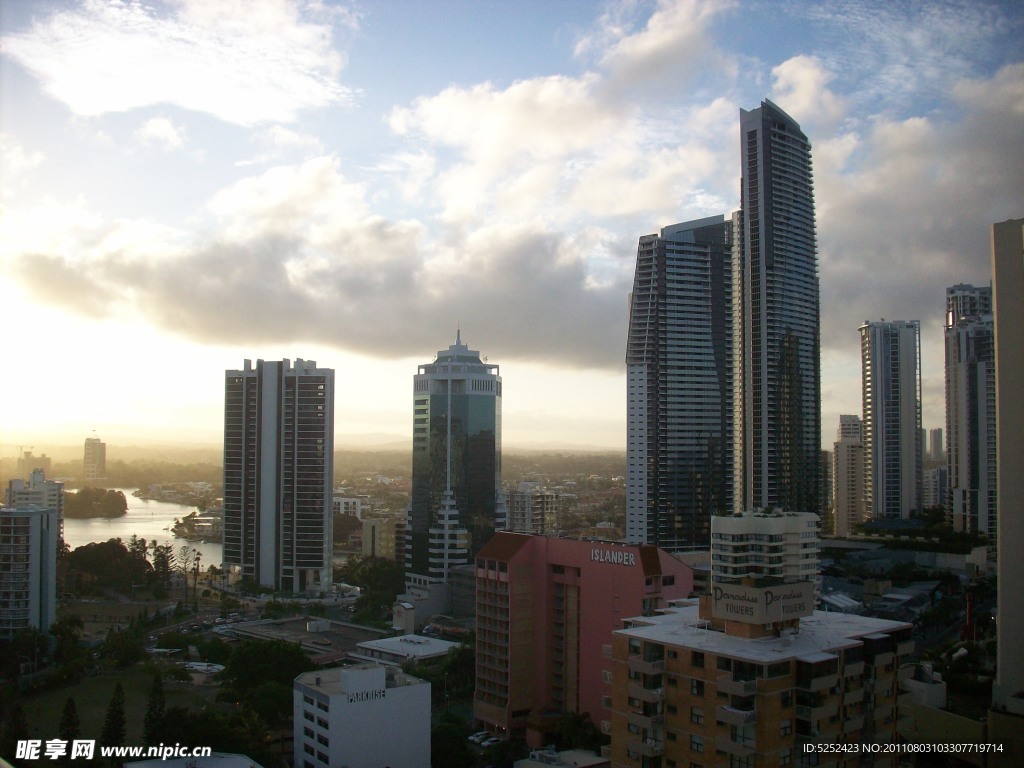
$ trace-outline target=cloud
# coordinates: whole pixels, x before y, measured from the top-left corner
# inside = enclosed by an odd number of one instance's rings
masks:
[[[830,132],[845,116],[846,106],[844,100],[832,92],[828,86],[835,76],[824,68],[819,60],[811,56],[801,55],[789,59],[772,69],[773,81],[773,98],[777,103],[786,105],[786,110],[806,117],[800,126],[805,133]]]
[[[44,153],[37,151],[27,151],[21,146],[15,143],[12,137],[6,133],[0,133],[0,166],[4,182],[2,186],[2,193],[5,198],[14,195],[13,184],[19,179],[27,175],[34,169],[42,164],[46,159]]]
[[[259,2],[167,2],[158,7],[112,0],[84,0],[74,7],[34,21],[29,30],[3,37],[4,51],[40,80],[46,92],[80,116],[93,116],[167,103],[215,116],[224,121],[247,126],[268,122],[293,122],[301,111],[351,100],[353,92],[336,81],[344,61],[332,44],[333,23],[338,24],[337,14],[328,15],[315,3],[300,5],[284,0],[263,0]]]
[[[162,117],[148,119],[137,132],[137,136],[145,142],[159,144],[167,151],[181,148],[184,144],[184,129],[174,125],[170,119]]]

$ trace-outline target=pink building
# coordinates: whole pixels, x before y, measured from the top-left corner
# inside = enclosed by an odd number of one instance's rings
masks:
[[[694,577],[689,567],[657,547],[499,532],[476,557],[476,686],[473,715],[487,727],[500,734],[525,733],[532,747],[543,745],[562,712],[588,713],[595,724],[610,718],[612,632],[623,628],[622,620],[639,614],[650,615],[673,599],[689,597]]]

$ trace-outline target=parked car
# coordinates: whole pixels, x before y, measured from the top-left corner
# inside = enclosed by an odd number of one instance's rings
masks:
[[[503,739],[498,737],[491,737],[480,743],[482,747],[486,748],[494,746],[503,742]]]
[[[475,733],[468,737],[468,741],[479,744],[492,736],[488,731],[481,731],[476,733]]]

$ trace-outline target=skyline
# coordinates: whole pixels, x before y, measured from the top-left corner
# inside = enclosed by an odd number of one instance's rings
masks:
[[[802,2],[523,3],[516,6],[451,2],[444,14],[434,4],[282,2],[212,5],[196,1],[143,4],[38,1],[4,5],[0,19],[0,206],[0,283],[12,340],[47,373],[4,378],[1,448],[77,442],[94,433],[110,444],[220,442],[224,372],[245,360],[312,359],[337,372],[337,446],[373,432],[394,443],[412,438],[411,377],[427,355],[461,337],[503,367],[505,447],[570,446],[625,450],[627,302],[639,237],[678,223],[739,209],[739,112],[769,98],[798,121],[813,145],[822,300],[822,444],[830,448],[839,413],[861,414],[858,327],[867,319],[921,321],[925,428],[943,426],[943,316],[948,285],[989,285],[989,225],[1021,214],[1024,168],[1017,162],[1024,125],[1024,58],[1017,51],[1024,13],[1010,2],[849,3],[838,9]]]

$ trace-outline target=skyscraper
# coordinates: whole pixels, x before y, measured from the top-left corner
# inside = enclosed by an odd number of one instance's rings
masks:
[[[732,418],[732,225],[720,215],[662,228],[661,234],[640,237],[631,302],[626,361],[628,382],[626,539],[631,543],[653,544],[670,550],[710,545],[710,516],[732,511]]]
[[[865,512],[869,518],[907,518],[921,507],[922,459],[921,416],[921,372],[920,329],[918,321],[865,322],[859,329],[861,338],[863,421],[865,454]]]
[[[947,289],[947,309],[944,324],[945,364],[946,431],[949,441],[947,453],[949,510],[955,530],[986,534],[994,544],[996,534],[997,468],[995,356],[991,287],[957,285]]]
[[[734,260],[735,440],[735,511],[780,507],[788,511],[817,512],[822,494],[819,464],[821,435],[819,293],[811,144],[795,121],[767,99],[756,110],[741,110],[741,209],[734,217],[734,241],[737,255]]]
[[[501,496],[501,381],[498,365],[483,362],[478,351],[468,349],[457,332],[456,342],[446,350],[439,351],[433,363],[420,365],[414,379],[413,393],[414,405],[413,472],[406,541],[407,588],[429,591],[432,584],[446,583],[450,568],[465,564],[496,532],[507,527],[507,517]]]
[[[91,481],[106,478],[106,444],[98,438],[86,438],[84,445],[83,464],[83,472],[84,480]]]
[[[0,639],[9,639],[22,630],[33,627],[45,634],[56,619],[56,555],[58,543],[58,512],[56,508],[30,503],[0,507]]]
[[[332,515],[334,407],[334,370],[317,368],[315,361],[296,360],[294,368],[288,360],[245,362],[243,370],[227,370],[225,379],[223,563],[241,577],[278,591],[299,592],[330,589],[332,577]]]
[[[841,415],[833,455],[834,466],[832,487],[834,534],[839,537],[847,537],[854,532],[854,526],[865,520],[864,503],[864,451],[861,418],[855,415]]]
[[[32,470],[27,481],[16,478],[9,480],[6,495],[6,504],[10,507],[21,507],[29,505],[35,505],[43,509],[51,509],[56,511],[57,519],[58,541],[63,542],[64,510],[64,482],[46,480],[44,469],[38,468]]]
[[[945,451],[943,437],[943,428],[933,428],[928,430],[928,438],[929,442],[928,449],[928,458],[932,460],[942,460],[945,456]]]

